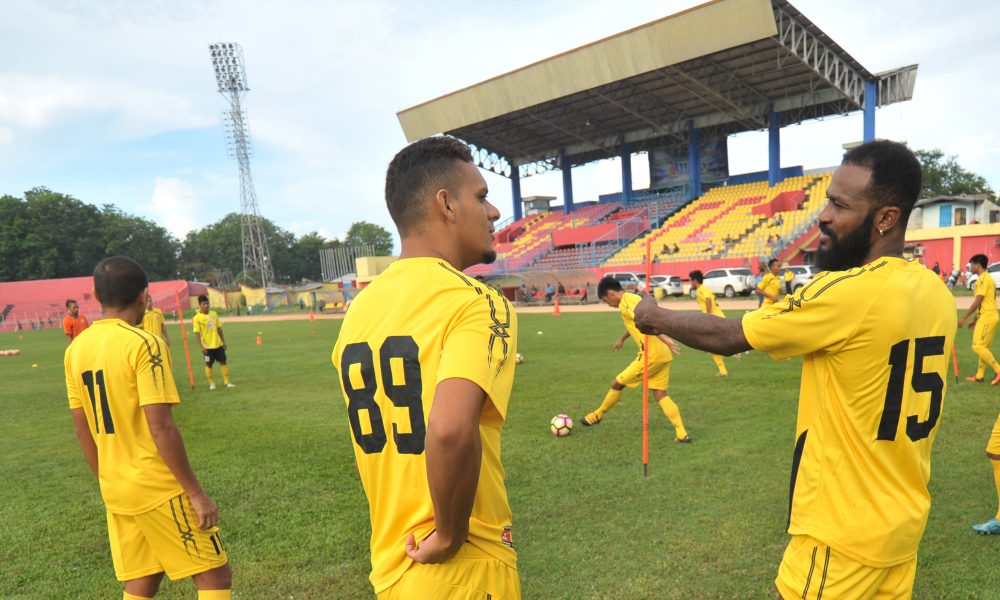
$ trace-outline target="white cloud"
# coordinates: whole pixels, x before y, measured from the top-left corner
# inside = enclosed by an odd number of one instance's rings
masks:
[[[166,229],[179,239],[183,240],[187,233],[195,228],[197,224],[198,195],[194,186],[187,182],[176,178],[164,177],[157,177],[154,181],[154,189],[149,203],[143,207],[148,214],[152,215],[155,221]]]

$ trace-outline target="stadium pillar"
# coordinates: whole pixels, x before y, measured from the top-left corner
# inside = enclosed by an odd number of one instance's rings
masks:
[[[511,191],[513,207],[513,214],[514,220],[518,220],[522,218],[522,200],[520,183],[519,170],[518,166],[511,164],[511,174],[510,178],[511,182]]]
[[[782,180],[780,172],[780,131],[781,121],[780,114],[775,111],[773,105],[769,109],[769,124],[768,135],[769,143],[768,154],[769,158],[768,179],[769,187],[773,187],[774,185]]]
[[[875,112],[877,101],[877,82],[874,80],[865,80],[864,108],[863,127],[863,141],[867,142],[875,139]]]
[[[700,196],[702,187],[701,178],[700,136],[698,129],[694,125],[693,120],[689,120],[688,124],[689,140],[688,165],[689,177],[689,199],[693,199]]]
[[[560,150],[560,167],[562,170],[562,177],[564,200],[564,214],[570,214],[573,210],[573,191],[571,167],[570,158],[566,154],[564,150]]]
[[[622,195],[623,199],[626,204],[631,203],[633,196],[631,165],[631,154],[629,144],[623,141],[621,145],[620,152],[622,175]]]

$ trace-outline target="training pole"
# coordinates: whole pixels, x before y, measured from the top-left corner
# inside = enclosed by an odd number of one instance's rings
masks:
[[[649,373],[648,369],[649,359],[649,353],[648,349],[649,341],[649,336],[645,334],[643,345],[643,371],[642,394],[642,417],[643,421],[642,430],[642,459],[644,476],[648,476],[649,448],[649,404],[648,400],[649,386]],[[646,293],[650,293],[651,265],[651,256],[650,251],[651,245],[651,241],[648,236],[646,240],[645,283],[645,289]]]
[[[954,344],[953,343],[952,352],[953,363],[954,379],[956,384],[958,383],[959,379],[958,365],[957,358],[957,352]]]
[[[179,294],[175,291],[175,297],[178,307],[178,317],[180,325],[188,372],[191,389],[195,389],[195,384],[194,379],[190,355],[183,316],[183,305],[181,305]]]

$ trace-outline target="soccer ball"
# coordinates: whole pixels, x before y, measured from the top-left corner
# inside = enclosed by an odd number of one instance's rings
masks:
[[[515,357],[515,362],[516,364],[520,364],[524,362],[524,358],[522,354],[518,352]]]
[[[550,422],[550,429],[553,435],[557,437],[564,437],[570,435],[573,426],[573,422],[572,418],[564,414],[559,414],[552,418]]]

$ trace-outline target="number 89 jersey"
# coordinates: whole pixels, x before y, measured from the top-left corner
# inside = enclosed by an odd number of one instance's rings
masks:
[[[438,258],[408,258],[393,263],[356,297],[347,313],[333,352],[333,364],[338,370],[347,407],[356,460],[370,507],[372,571],[371,580],[377,593],[396,582],[410,564],[405,552],[405,538],[412,532],[419,541],[434,531],[434,511],[428,487],[424,449],[426,425],[438,382],[461,377],[475,383],[489,395],[479,423],[482,440],[482,467],[470,521],[469,543],[516,568],[516,556],[510,545],[511,514],[504,485],[504,471],[500,461],[500,432],[506,416],[514,373],[517,332],[517,317],[507,299]]]
[[[946,388],[948,364],[957,324],[955,299],[937,276],[919,263],[884,257],[852,270],[820,273],[795,294],[778,303],[747,314],[741,323],[748,342],[756,349],[768,352],[776,360],[804,354],[792,472],[792,494],[788,532],[812,536],[860,563],[882,568],[914,559],[931,505],[928,489],[931,447],[937,432]]]

